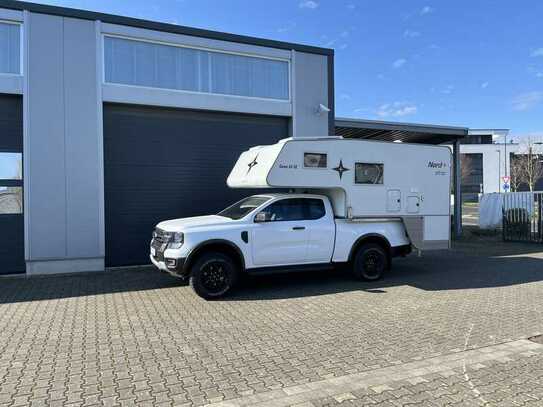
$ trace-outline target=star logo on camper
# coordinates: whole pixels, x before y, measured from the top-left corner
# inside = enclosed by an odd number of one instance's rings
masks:
[[[340,160],[340,162],[338,166],[332,169],[338,173],[341,180],[342,178],[343,173],[350,170],[350,169],[343,166],[342,160]]]
[[[258,153],[253,160],[248,165],[247,175],[252,169],[252,168],[258,164],[257,159],[258,157]]]

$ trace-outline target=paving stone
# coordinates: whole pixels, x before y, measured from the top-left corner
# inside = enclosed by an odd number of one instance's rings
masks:
[[[536,246],[466,241],[457,243],[451,252],[431,252],[394,261],[394,267],[384,280],[372,284],[353,281],[346,273],[309,273],[247,279],[234,295],[222,301],[205,302],[193,294],[190,289],[167,275],[145,270],[117,271],[90,275],[0,280],[0,405],[36,405],[69,404],[101,405],[115,402],[120,405],[151,404],[195,405],[243,398],[300,385],[308,386],[328,378],[338,378],[419,361],[421,376],[410,382],[391,372],[389,379],[397,379],[401,385],[385,384],[393,389],[381,392],[393,398],[380,403],[419,401],[426,404],[425,393],[460,405],[478,400],[462,375],[462,356],[469,331],[468,348],[479,350],[467,375],[483,397],[504,404],[541,402],[542,356],[535,343],[513,341],[538,335],[543,325],[543,283],[540,272],[543,256]],[[350,392],[358,399],[342,401],[341,405],[377,404],[362,388]],[[458,366],[439,370],[453,359]],[[324,394],[328,403],[337,404],[337,400]],[[499,357],[491,363],[485,357]]]

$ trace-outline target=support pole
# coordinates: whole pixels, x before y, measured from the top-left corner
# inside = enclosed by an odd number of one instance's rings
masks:
[[[460,141],[456,140],[453,145],[454,174],[454,236],[457,240],[462,234],[462,210],[461,187],[461,174],[460,151]]]

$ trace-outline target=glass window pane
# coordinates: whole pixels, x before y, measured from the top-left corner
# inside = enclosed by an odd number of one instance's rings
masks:
[[[325,209],[323,201],[320,199],[304,199],[306,208],[307,216],[305,217],[309,220],[316,220],[321,218],[325,216]]]
[[[4,153],[0,152],[0,180],[22,180],[22,153]]]
[[[318,153],[304,153],[304,167],[325,168],[327,167],[327,156],[326,154]]]
[[[256,57],[178,47],[110,37],[106,36],[104,53],[105,63],[105,78],[106,82],[131,85],[241,96],[289,100],[289,68],[287,62]]]
[[[305,218],[304,213],[304,206],[303,199],[285,199],[276,202],[272,204],[263,211],[268,212],[267,218],[271,221],[293,221],[302,220]]]
[[[0,215],[9,214],[23,214],[23,198],[22,187],[4,187],[0,186]]]
[[[0,73],[13,74],[21,74],[20,55],[20,25],[16,24],[0,23]]]
[[[236,220],[240,219],[252,211],[266,202],[271,198],[265,197],[252,196],[244,199],[240,201],[218,213],[218,215],[230,218]]]
[[[359,184],[383,184],[383,178],[384,168],[383,164],[367,163],[355,163],[355,182]]]

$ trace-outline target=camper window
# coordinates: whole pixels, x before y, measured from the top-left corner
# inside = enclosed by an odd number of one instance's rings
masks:
[[[383,184],[384,165],[375,163],[355,163],[355,183],[360,184],[365,184],[378,185]]]
[[[309,168],[326,168],[327,166],[327,154],[321,153],[304,153],[304,167]]]

